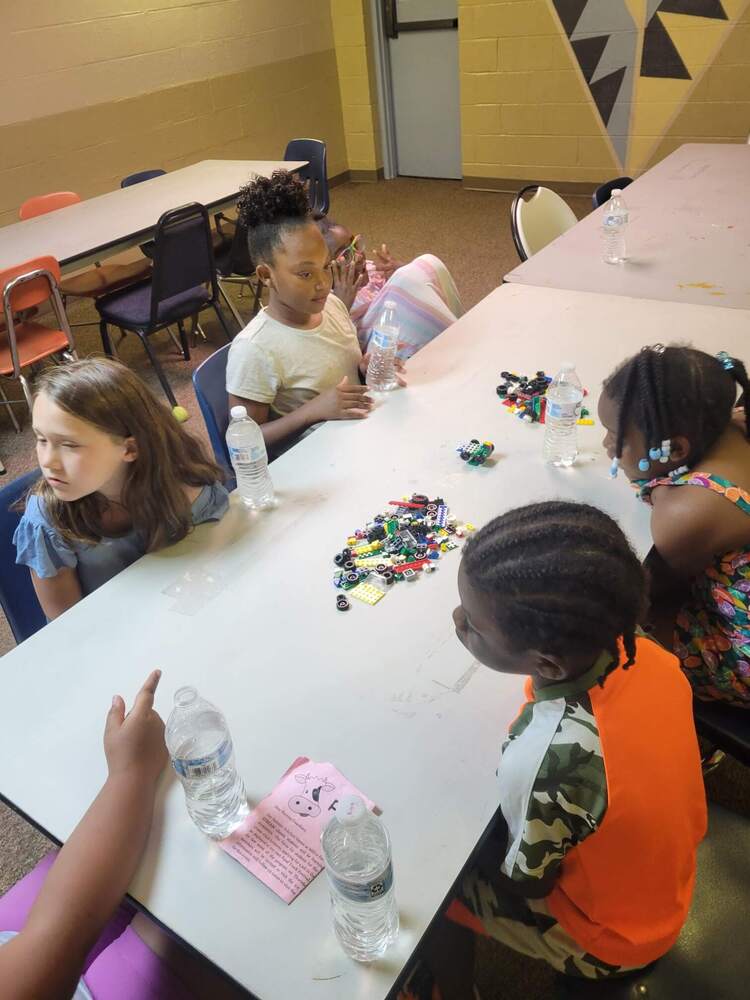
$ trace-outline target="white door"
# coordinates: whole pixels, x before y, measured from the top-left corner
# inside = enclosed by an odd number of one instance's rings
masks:
[[[384,0],[385,29],[389,54],[397,165],[398,175],[443,178],[460,178],[462,174],[460,132],[457,0]]]

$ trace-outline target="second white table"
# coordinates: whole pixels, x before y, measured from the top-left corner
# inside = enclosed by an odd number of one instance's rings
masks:
[[[583,218],[574,227],[506,275],[505,281],[530,285],[750,310],[750,145],[741,144],[685,144],[641,176],[622,192],[631,216],[626,236],[628,260],[613,266],[603,261],[602,220],[604,206]]]

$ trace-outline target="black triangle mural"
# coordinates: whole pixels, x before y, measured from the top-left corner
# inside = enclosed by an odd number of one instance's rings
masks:
[[[624,66],[592,83],[588,84],[590,91],[605,125],[607,125],[620,89],[626,70]]]
[[[644,34],[642,58],[640,76],[647,77],[678,79],[692,79],[676,48],[658,15],[654,14],[646,27]]]
[[[588,0],[553,0],[554,6],[568,38],[571,36],[578,22],[585,7],[587,6]]]
[[[720,0],[664,0],[657,9],[660,12],[689,15],[715,19],[729,20]]]
[[[609,36],[603,35],[571,42],[585,80],[589,83],[595,71],[608,40]]]

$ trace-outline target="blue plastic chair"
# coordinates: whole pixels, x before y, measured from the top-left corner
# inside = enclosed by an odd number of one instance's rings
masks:
[[[594,210],[609,201],[612,195],[612,191],[616,189],[623,189],[632,183],[633,179],[629,177],[620,177],[609,181],[599,186],[592,194],[592,199]]]
[[[230,345],[225,345],[215,352],[194,370],[192,378],[196,396],[206,427],[216,461],[227,473],[226,487],[230,490],[235,488],[236,483],[225,439],[225,435],[229,422],[229,409],[226,385],[226,369]]]
[[[122,179],[120,183],[121,188],[125,188],[154,178],[165,174],[166,170],[159,168],[141,170],[129,175]]]
[[[22,511],[9,509],[27,494],[29,489],[40,477],[40,469],[34,469],[5,486],[0,492],[0,604],[18,644],[42,628],[47,622],[34,590],[29,570],[26,566],[16,564],[16,550],[12,540],[14,532],[22,516]]]
[[[284,156],[285,161],[297,161],[304,160],[308,161],[308,166],[299,169],[296,174],[301,180],[310,182],[308,196],[312,212],[317,215],[327,215],[330,205],[327,171],[327,159],[326,144],[322,140],[305,138],[292,140],[288,143]]]

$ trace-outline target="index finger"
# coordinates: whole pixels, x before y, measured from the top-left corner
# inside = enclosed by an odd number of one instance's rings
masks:
[[[153,706],[154,696],[162,674],[161,670],[155,669],[148,677],[136,697],[132,711],[142,711],[151,709]]]

